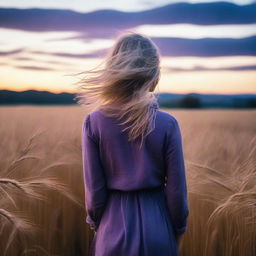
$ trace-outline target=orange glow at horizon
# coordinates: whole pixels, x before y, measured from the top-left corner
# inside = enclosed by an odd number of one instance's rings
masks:
[[[187,93],[195,92],[200,93],[220,93],[224,94],[235,93],[256,93],[255,80],[256,82],[256,72],[252,70],[253,71],[199,71],[189,72],[167,73],[162,72],[161,77],[155,92]],[[10,67],[2,67],[0,73],[2,85],[1,89],[21,91],[33,89],[36,90],[46,90],[54,93],[67,92],[74,93],[76,90],[75,82],[77,82],[79,77],[70,76],[71,73],[78,73],[78,71],[74,72],[46,71],[35,71],[18,69]]]

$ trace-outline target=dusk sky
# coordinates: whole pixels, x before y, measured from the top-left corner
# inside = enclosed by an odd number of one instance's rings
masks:
[[[164,1],[142,1],[138,0],[124,1],[112,0],[108,1],[56,0],[32,0],[14,0],[10,1],[0,0],[0,89],[21,90],[31,89],[44,90],[55,92],[74,92],[77,79],[71,74],[94,68],[99,64],[107,50],[113,45],[115,36],[125,30],[137,32],[150,36],[160,49],[161,57],[161,77],[158,87],[161,92],[186,93],[192,92],[205,93],[256,93],[256,1],[238,0],[224,2],[220,1]]]

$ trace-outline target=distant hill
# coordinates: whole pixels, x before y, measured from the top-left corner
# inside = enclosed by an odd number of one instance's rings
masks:
[[[159,106],[169,108],[256,108],[256,94],[205,94],[193,93],[185,94],[163,93],[159,93],[161,94],[156,94],[158,98]],[[28,90],[20,92],[7,90],[0,90],[0,105],[68,105],[72,105],[77,104],[75,98],[75,94],[65,92],[57,94],[46,91]]]
[[[63,104],[67,105],[70,104],[74,104],[77,103],[73,100],[74,94],[68,93],[61,93],[57,94],[46,91],[28,90],[20,92],[7,90],[0,90],[0,105],[12,105],[23,104],[50,105],[56,105]]]

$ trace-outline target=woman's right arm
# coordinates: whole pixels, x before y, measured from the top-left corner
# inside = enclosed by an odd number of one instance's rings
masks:
[[[104,170],[100,157],[98,141],[97,140],[92,133],[91,129],[90,120],[90,115],[88,115],[84,121],[82,128],[82,150],[83,170],[83,174],[85,193],[85,203],[87,214],[86,221],[94,231],[97,231],[99,225],[105,208],[108,197],[107,183],[105,179]]]
[[[174,118],[167,137],[166,152],[166,181],[165,192],[169,211],[173,225],[175,234],[179,243],[181,235],[187,230],[187,218],[189,214],[188,202],[187,195],[187,188],[185,172],[185,167],[183,154],[182,139],[180,128],[177,120]]]

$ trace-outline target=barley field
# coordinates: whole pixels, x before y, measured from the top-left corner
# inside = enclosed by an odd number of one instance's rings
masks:
[[[81,144],[81,130],[83,118],[86,114],[81,106],[9,106],[0,108],[0,135],[1,139],[0,172],[0,256],[17,256],[30,255],[43,256],[47,255],[56,256],[87,256],[93,234],[85,222],[84,193],[82,173]],[[188,221],[188,230],[183,237],[180,246],[180,256],[256,256],[256,110],[173,110],[161,109],[174,115],[179,121],[182,132],[188,189],[190,215]]]

